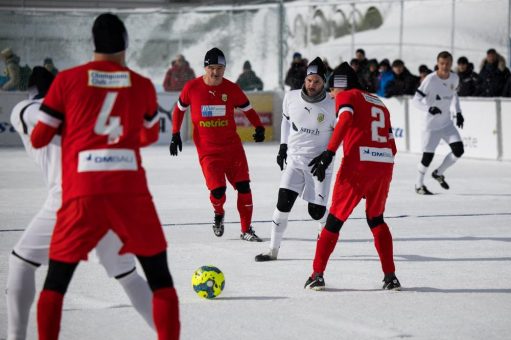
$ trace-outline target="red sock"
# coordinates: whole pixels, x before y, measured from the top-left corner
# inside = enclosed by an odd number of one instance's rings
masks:
[[[374,243],[379,256],[382,267],[383,272],[386,274],[395,272],[395,267],[393,257],[393,245],[392,236],[386,222],[371,229],[374,237]]]
[[[323,228],[321,233],[317,242],[315,257],[313,263],[313,271],[316,273],[324,273],[329,258],[335,247],[339,237],[339,233],[334,233],[330,231],[325,228]]]
[[[215,214],[220,215],[224,215],[224,209],[223,207],[226,200],[226,196],[225,194],[220,198],[218,199],[214,197],[214,196],[210,194],[210,200],[213,206]]]
[[[38,301],[37,310],[37,317],[39,340],[57,340],[59,335],[63,301],[64,295],[55,291],[49,290],[42,290]]]
[[[252,196],[251,192],[247,193],[238,193],[237,207],[240,215],[241,229],[243,233],[248,231],[250,227],[252,220],[253,205],[252,202]]]
[[[177,294],[175,288],[162,288],[153,292],[153,317],[158,336],[158,340],[178,340],[180,335],[179,307]]]

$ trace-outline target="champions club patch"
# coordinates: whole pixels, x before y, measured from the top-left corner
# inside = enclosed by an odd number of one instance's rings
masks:
[[[127,170],[134,171],[138,170],[137,159],[134,150],[128,149],[96,149],[94,150],[89,150],[81,151],[78,156],[78,172],[105,171],[114,171]]]
[[[226,114],[226,106],[224,105],[202,105],[201,108],[201,113],[202,117],[218,117],[225,116]]]
[[[373,104],[380,106],[384,106],[383,102],[378,98],[374,96],[364,93],[362,93],[363,96],[366,101]]]
[[[122,88],[131,87],[130,73],[127,71],[109,72],[93,70],[88,70],[88,86],[94,87],[105,88]]]

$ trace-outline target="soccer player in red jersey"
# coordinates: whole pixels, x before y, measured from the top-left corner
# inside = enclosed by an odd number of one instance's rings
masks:
[[[361,200],[365,197],[367,222],[373,234],[375,246],[378,253],[384,274],[383,289],[392,290],[400,290],[400,284],[395,275],[395,268],[393,258],[393,245],[391,233],[383,217],[386,201],[393,173],[394,157],[397,151],[392,131],[389,112],[379,98],[362,90],[354,70],[345,62],[336,69],[330,79],[331,96],[335,98],[335,109],[339,119],[326,150],[310,162],[312,173],[322,182],[325,177],[325,172],[342,141],[344,157],[335,181],[332,202],[326,224],[318,238],[313,266],[313,272],[304,286],[316,290],[322,290],[325,286],[323,274],[330,256],[338,240],[341,227]]]
[[[86,259],[89,252],[110,229],[118,235],[123,244],[119,254],[131,252],[136,255],[142,266],[153,294],[153,317],[159,340],[179,339],[180,329],[178,299],[167,263],[166,240],[147,185],[145,173],[141,163],[140,147],[157,141],[159,129],[155,88],[150,81],[125,66],[125,50],[128,44],[126,28],[118,17],[110,13],[103,13],[96,18],[92,30],[95,48],[93,61],[61,72],[57,76],[41,106],[41,116],[31,135],[31,142],[36,149],[48,144],[55,134],[61,133],[62,155],[62,205],[57,214],[57,219],[50,246],[48,273],[38,303],[37,316],[39,340],[52,340],[58,338],[64,295],[79,261]]]
[[[217,48],[213,48],[206,53],[204,62],[205,74],[187,82],[173,111],[173,133],[170,145],[170,154],[176,156],[182,149],[182,143],[179,131],[187,108],[191,106],[191,118],[193,126],[193,138],[198,152],[199,160],[208,188],[215,215],[213,229],[215,235],[221,237],[224,232],[224,204],[226,200],[226,178],[238,192],[237,207],[240,215],[242,240],[259,242],[263,241],[255,233],[251,225],[253,206],[248,165],[243,147],[239,136],[236,131],[234,116],[234,108],[241,109],[255,128],[254,142],[263,142],[265,137],[265,130],[257,114],[250,104],[248,99],[239,86],[223,77],[226,64],[225,57],[222,51]]]

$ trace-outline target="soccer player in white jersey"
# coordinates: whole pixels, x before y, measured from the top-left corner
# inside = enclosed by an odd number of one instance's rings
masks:
[[[283,103],[283,115],[281,127],[281,144],[277,159],[277,163],[283,171],[280,184],[277,205],[273,214],[270,247],[269,252],[257,255],[255,261],[267,261],[276,260],[283,236],[287,226],[289,214],[298,195],[308,202],[308,212],[313,219],[319,221],[320,229],[324,225],[326,208],[332,175],[332,168],[327,170],[325,180],[321,182],[313,177],[310,171],[309,163],[326,148],[335,126],[336,118],[334,107],[334,100],[326,94],[325,86],[326,82],[326,67],[318,56],[308,66],[304,85],[301,90],[292,90],[285,95]]]
[[[35,150],[30,143],[30,134],[39,117],[39,107],[53,80],[54,76],[43,67],[35,66],[29,81],[29,99],[22,101],[15,106],[11,115],[11,121],[13,126],[19,134],[27,152],[42,170],[44,174],[44,179],[48,188],[48,193],[45,203],[38,213],[33,218],[14,248],[9,258],[9,267],[6,292],[8,321],[7,334],[7,340],[20,340],[25,339],[31,306],[35,296],[35,271],[41,265],[48,265],[48,260],[50,239],[55,225],[57,211],[61,205],[61,148],[59,138],[55,138],[48,146]],[[110,230],[97,245],[96,252],[109,277],[114,277],[118,280],[136,309],[150,326],[154,328],[152,316],[152,294],[146,281],[137,273],[133,255],[129,254],[120,256],[118,252],[122,245],[118,237]]]
[[[457,93],[459,78],[456,73],[451,72],[451,68],[453,60],[452,55],[446,51],[438,53],[437,60],[438,70],[428,75],[423,81],[417,90],[413,100],[414,105],[425,112],[425,119],[424,128],[422,136],[423,144],[423,154],[422,159],[418,166],[418,174],[415,189],[418,194],[425,195],[430,195],[432,194],[424,184],[424,177],[433,158],[435,150],[441,139],[450,145],[451,151],[444,159],[440,166],[432,172],[432,177],[439,182],[442,188],[449,189],[449,186],[445,180],[444,172],[458,160],[464,154],[464,146],[460,135],[453,123],[451,112],[455,114],[457,128],[463,128],[464,120],[461,110]],[[451,111],[453,107],[455,111]]]

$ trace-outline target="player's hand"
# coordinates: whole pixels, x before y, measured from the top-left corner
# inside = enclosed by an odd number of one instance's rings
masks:
[[[287,164],[287,144],[283,144],[285,143],[281,144],[280,145],[280,146],[278,154],[276,158],[277,162],[281,170],[281,172],[284,168],[284,164]]]
[[[443,112],[438,108],[439,107],[433,106],[429,108],[428,112],[433,115],[440,114]]]
[[[320,182],[322,182],[325,178],[325,174],[326,170],[332,161],[332,160],[334,156],[336,154],[329,150],[326,150],[321,154],[313,159],[313,160],[307,165],[312,166],[311,171],[312,175],[317,177]]]
[[[459,113],[456,113],[456,123],[457,127],[463,129],[464,122],[464,118],[461,112],[457,112]]]
[[[259,126],[255,128],[255,133],[252,135],[254,140],[256,143],[261,142],[263,142],[265,139],[265,129],[263,126]]]
[[[182,143],[180,135],[180,132],[178,132],[173,134],[172,133],[172,137],[171,142],[169,147],[170,153],[170,155],[175,156],[179,155],[178,154],[178,148],[180,152],[181,150],[182,152]]]

